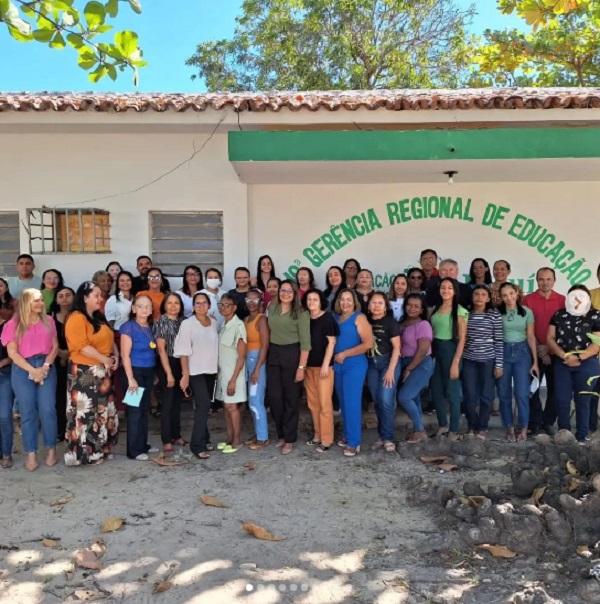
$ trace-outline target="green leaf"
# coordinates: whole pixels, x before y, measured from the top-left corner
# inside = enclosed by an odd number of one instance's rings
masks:
[[[95,30],[98,33],[105,33],[113,29],[113,26],[105,23],[97,27]]]
[[[86,21],[90,30],[95,31],[99,26],[103,24],[106,16],[104,5],[97,1],[92,1],[87,3],[84,9],[84,13]]]
[[[142,11],[141,0],[128,0],[131,8],[132,8],[132,10],[138,14],[141,14]]]
[[[108,70],[106,65],[101,65],[96,69],[89,74],[88,73],[88,78],[91,82],[96,83],[103,77],[107,74]]]
[[[45,43],[49,42],[52,38],[54,34],[54,30],[43,29],[33,30],[32,35],[35,40],[39,42]]]
[[[22,41],[31,39],[31,25],[22,19],[17,8],[9,1],[7,6],[3,13],[2,18],[6,23],[9,28],[9,32],[14,38]]]
[[[52,48],[59,49],[63,49],[66,45],[66,44],[65,40],[60,32],[57,32],[53,39],[51,41],[49,45]]]
[[[98,61],[98,58],[93,50],[85,46],[84,46],[79,50],[79,54],[78,63],[79,67],[85,70],[88,70],[95,66]]]
[[[118,0],[108,0],[105,5],[106,13],[112,17],[116,17],[118,13]]]
[[[5,14],[8,10],[10,5],[9,0],[0,0],[0,16],[4,17]]]
[[[84,41],[81,35],[72,33],[71,33],[67,35],[67,42],[73,47],[77,49],[81,49],[84,45]]]
[[[109,77],[114,81],[116,80],[117,76],[117,71],[114,65],[110,64],[108,65],[107,66],[107,72]]]
[[[139,50],[138,43],[139,39],[137,33],[130,31],[121,31],[116,33],[114,37],[115,45],[125,57],[129,58],[137,51]]]
[[[30,42],[33,38],[31,33],[24,33],[23,34],[24,30],[19,29],[8,23],[7,24],[9,34],[16,40],[23,42]]]

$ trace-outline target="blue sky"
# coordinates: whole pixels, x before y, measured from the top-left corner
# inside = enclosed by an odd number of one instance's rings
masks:
[[[95,86],[88,81],[86,72],[77,66],[75,52],[71,50],[54,51],[38,43],[20,44],[0,30],[0,90],[16,92],[25,91],[79,91],[160,92],[203,92],[203,82],[190,80],[193,70],[185,65],[185,60],[193,53],[198,42],[230,36],[233,32],[235,16],[240,12],[241,0],[189,0],[183,3],[172,0],[143,0],[143,15],[135,15],[124,3],[115,25],[117,29],[132,29],[140,35],[145,57],[150,64],[141,71],[140,83],[137,89],[133,86],[131,75],[124,71],[115,82],[106,78]],[[473,33],[481,33],[486,27],[497,28],[520,25],[518,19],[501,15],[497,10],[495,0],[478,0],[476,4],[478,12],[472,27]],[[457,0],[458,4],[464,7],[471,5],[471,0]]]

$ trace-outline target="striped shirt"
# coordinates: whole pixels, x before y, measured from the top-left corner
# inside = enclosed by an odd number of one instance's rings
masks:
[[[484,313],[477,313],[471,312],[468,317],[466,340],[463,356],[463,358],[473,361],[485,362],[486,361],[494,361],[496,368],[503,368],[503,326],[502,317],[499,312],[494,310]]]
[[[174,344],[182,322],[181,318],[171,319],[164,315],[153,325],[153,334],[156,339],[165,339],[167,355],[170,357],[174,357]]]

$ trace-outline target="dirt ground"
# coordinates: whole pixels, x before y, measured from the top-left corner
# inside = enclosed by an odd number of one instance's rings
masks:
[[[505,462],[499,458],[476,469],[443,472],[419,462],[419,450],[403,443],[401,455],[368,450],[376,437],[373,416],[366,415],[364,451],[354,459],[344,458],[338,446],[320,457],[304,444],[310,424],[307,414],[302,416],[303,438],[291,455],[281,456],[273,446],[256,453],[245,448],[230,456],[215,452],[207,462],[181,456],[182,465],[169,467],[126,459],[123,433],[114,459],[98,467],[42,467],[32,475],[24,470],[20,454],[13,469],[0,471],[0,604],[92,601],[144,603],[269,604],[297,603],[308,604],[459,602],[489,604],[504,602],[581,602],[573,578],[561,572],[562,560],[522,558],[503,560],[466,546],[441,507],[410,505],[410,484],[418,475],[456,489],[467,479],[501,486],[509,481]],[[75,567],[73,552],[87,548],[101,536],[107,546],[98,571]],[[261,541],[243,532],[242,523],[252,521],[285,540]],[[126,521],[119,531],[101,534],[101,521],[114,515]],[[217,413],[210,420],[213,443],[222,438],[223,416]],[[204,494],[219,498],[227,508],[207,507],[199,501]],[[158,422],[152,419],[151,443],[159,446]],[[190,426],[190,409],[184,410],[184,425]],[[501,430],[492,430],[491,439],[501,439]],[[404,432],[405,417],[399,416],[400,434]],[[166,591],[152,593],[158,583]],[[245,435],[251,432],[246,415]],[[62,498],[63,505],[50,505]],[[41,543],[44,537],[56,542]]]

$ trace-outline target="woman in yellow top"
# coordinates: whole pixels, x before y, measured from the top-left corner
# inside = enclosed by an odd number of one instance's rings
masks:
[[[118,435],[118,418],[113,398],[112,375],[118,366],[119,358],[112,331],[100,309],[102,298],[101,289],[90,280],[81,284],[76,293],[73,309],[65,324],[65,332],[69,353],[67,423],[65,465],[96,464],[101,463],[110,453],[112,445],[116,444]]]

